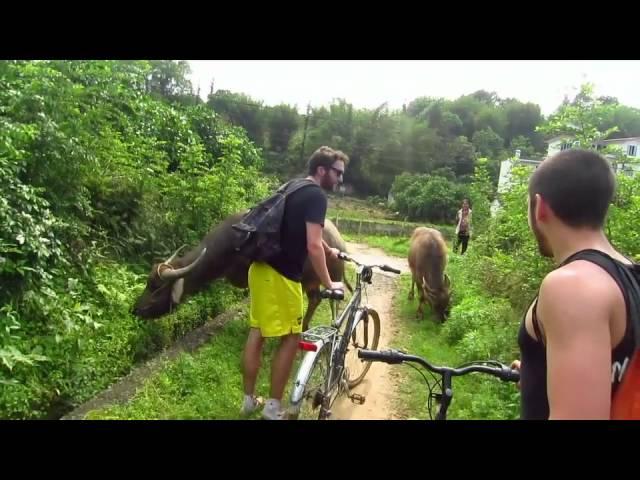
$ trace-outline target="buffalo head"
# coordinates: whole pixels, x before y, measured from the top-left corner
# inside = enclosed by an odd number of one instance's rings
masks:
[[[136,302],[132,310],[134,314],[142,318],[156,318],[170,312],[173,306],[179,304],[184,292],[184,277],[192,271],[204,257],[207,251],[206,247],[202,249],[196,259],[183,266],[172,265],[181,247],[170,258],[163,262],[154,264],[147,280],[147,284],[145,290]]]
[[[450,280],[447,274],[444,274],[444,280],[440,289],[434,290],[429,289],[429,287],[426,282],[423,284],[424,294],[429,301],[439,321],[444,322],[450,314]]]

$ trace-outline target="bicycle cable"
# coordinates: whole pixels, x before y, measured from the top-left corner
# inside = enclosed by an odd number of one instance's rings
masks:
[[[423,369],[417,367],[411,363],[407,362],[406,364],[413,368],[419,372],[423,378],[426,384],[428,389],[427,402],[427,409],[429,412],[430,419],[433,420],[433,416],[432,407],[434,394],[433,392],[434,388],[429,382],[423,372]],[[442,391],[442,385],[441,381],[436,378],[432,371],[427,370],[433,378],[436,385],[440,387],[440,391]]]
[[[489,366],[502,367],[503,365],[502,363],[496,360],[475,360],[477,361],[472,361],[464,363],[455,368],[457,369],[464,368],[464,367],[476,365]]]

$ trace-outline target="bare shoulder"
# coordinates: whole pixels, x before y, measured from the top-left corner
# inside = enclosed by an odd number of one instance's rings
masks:
[[[594,263],[584,260],[576,260],[549,273],[542,282],[541,291],[548,298],[553,298],[559,296],[568,294],[576,298],[588,298],[595,294],[596,300],[611,299],[612,294],[618,289],[616,282],[606,271]]]
[[[608,273],[598,266],[590,262],[582,260],[578,260],[553,271],[546,276],[541,285],[540,292],[540,307],[546,313],[541,315],[546,325],[549,321],[565,323],[586,322],[590,319],[594,321],[607,321],[615,303],[623,299],[616,283]]]

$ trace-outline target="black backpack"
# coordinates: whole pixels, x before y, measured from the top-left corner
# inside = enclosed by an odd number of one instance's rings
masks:
[[[259,261],[266,262],[281,252],[281,243],[280,232],[285,208],[285,204],[287,196],[304,187],[317,184],[311,180],[304,178],[292,180],[283,185],[272,195],[250,209],[240,222],[232,225],[234,232],[233,244],[235,251],[251,261]]]

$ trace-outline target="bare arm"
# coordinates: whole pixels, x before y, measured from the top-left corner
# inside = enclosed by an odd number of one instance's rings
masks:
[[[324,287],[330,289],[332,288],[332,282],[326,265],[325,246],[326,244],[322,237],[322,225],[313,223],[306,222],[307,244],[308,255],[314,269]]]
[[[561,269],[547,276],[541,286],[538,308],[539,317],[543,323],[547,353],[547,387],[550,410],[550,419],[608,419],[610,415],[611,385],[611,344],[609,323],[610,311],[607,290],[592,277],[578,276],[572,269]]]
[[[340,252],[341,251],[337,248],[330,247],[324,239],[322,239],[323,247],[325,252],[325,256],[332,258],[337,259]]]

